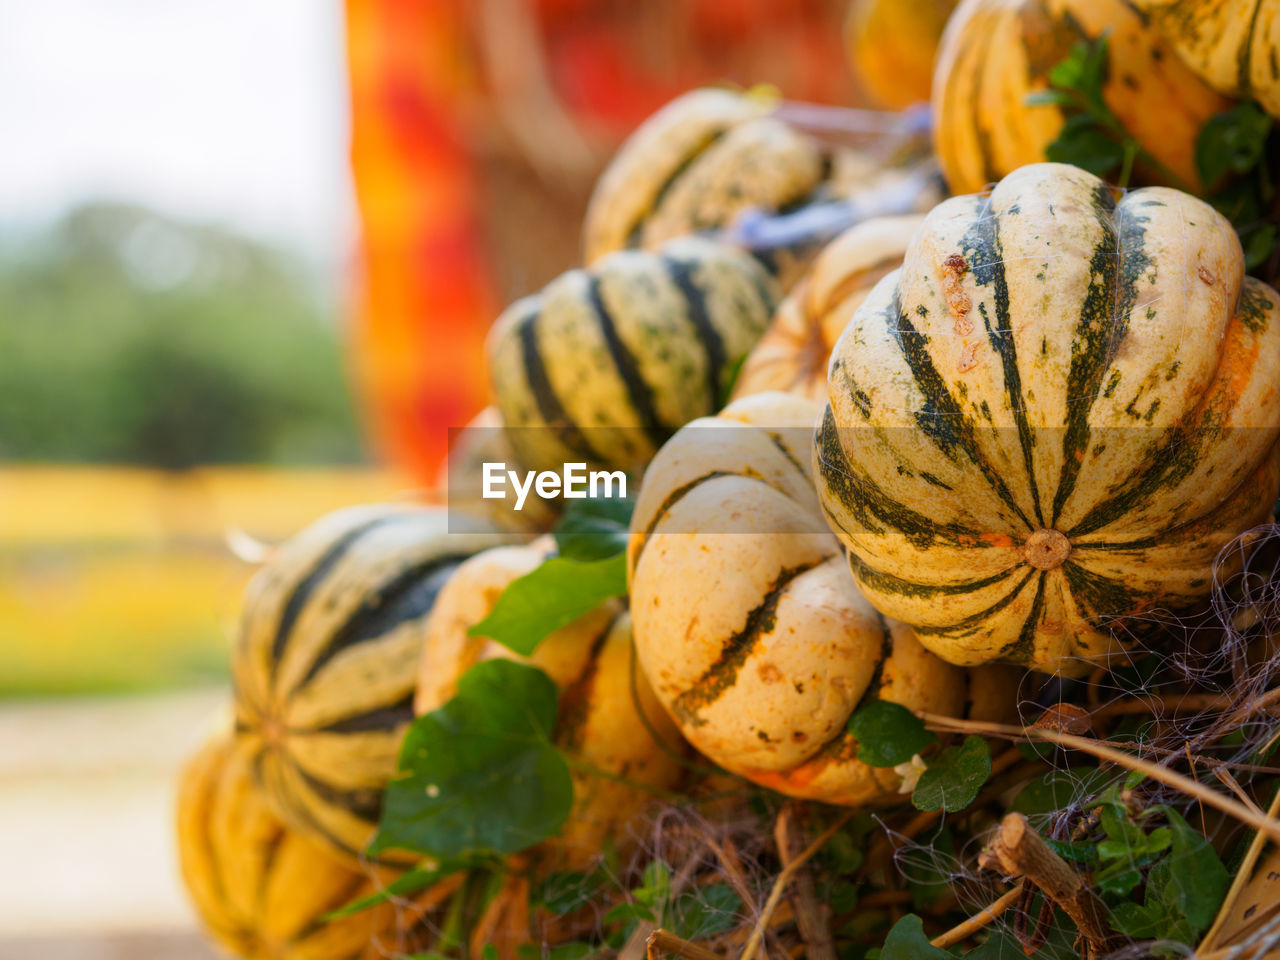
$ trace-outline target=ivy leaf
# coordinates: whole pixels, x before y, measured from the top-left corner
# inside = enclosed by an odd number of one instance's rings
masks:
[[[951,953],[933,946],[924,932],[921,918],[914,914],[908,914],[897,921],[889,933],[880,953],[880,960],[954,960]]]
[[[446,857],[480,853],[509,854],[526,848],[556,833],[568,814],[574,797],[569,765],[550,739],[559,710],[556,684],[539,669],[502,658],[478,663],[460,678],[457,694],[441,708],[416,719],[406,732],[399,759],[399,775],[387,787],[381,821],[369,848],[372,854],[395,848]]]
[[[1195,160],[1202,182],[1207,185],[1213,185],[1228,174],[1244,174],[1250,172],[1263,160],[1267,139],[1273,124],[1273,119],[1253,102],[1247,101],[1209,119],[1202,128],[1196,141]]]
[[[950,812],[958,811],[971,804],[991,773],[991,760],[989,748],[981,737],[969,734],[961,745],[947,748],[932,758],[912,794],[913,805],[920,810],[944,810]]]
[[[1067,860],[1084,864],[1096,863],[1100,857],[1096,845],[1081,841],[1059,841],[1047,838],[1044,842],[1057,854]]]
[[[1149,885],[1157,890],[1163,903],[1175,910],[1199,931],[1206,929],[1214,920],[1229,885],[1229,875],[1214,849],[1199,832],[1193,829],[1177,811],[1161,805],[1158,809],[1165,814],[1171,839],[1168,857],[1158,866],[1168,866]]]
[[[1127,902],[1118,905],[1112,909],[1108,918],[1110,925],[1118,932],[1135,939],[1162,939],[1171,921],[1161,904],[1139,904]]]
[[[1128,894],[1143,881],[1141,870],[1134,866],[1131,860],[1118,860],[1101,869],[1094,872],[1093,877],[1094,884],[1102,891],[1123,896]]]
[[[1030,781],[1022,788],[1012,802],[1010,809],[1028,816],[1056,812],[1076,803],[1085,804],[1109,778],[1108,774],[1096,767],[1073,767],[1063,770],[1054,770]]]
[[[1066,58],[1052,67],[1048,79],[1051,88],[1061,92],[1073,92],[1078,94],[1094,112],[1103,113],[1109,111],[1102,96],[1109,73],[1109,28],[1093,41],[1082,40],[1075,43]]]
[[[629,536],[629,523],[634,504],[631,500],[620,498],[594,498],[582,500],[568,500],[554,531],[558,555],[569,560],[590,562],[614,556],[625,551]]]
[[[1254,229],[1241,232],[1244,249],[1247,270],[1252,271],[1260,267],[1268,260],[1275,248],[1277,239],[1277,228],[1270,224],[1264,224]]]
[[[913,862],[904,870],[907,886],[912,896],[912,904],[915,909],[927,912],[936,906],[950,893],[952,873],[948,866],[955,861],[956,849],[950,831],[942,827],[924,843],[925,851],[919,863]]]
[[[679,898],[675,905],[673,925],[675,934],[687,940],[696,941],[729,930],[735,925],[742,908],[741,898],[725,883],[713,883],[695,889]]]
[[[1071,164],[1084,169],[1100,177],[1106,177],[1121,167],[1125,159],[1125,148],[1109,136],[1092,115],[1081,113],[1072,116],[1067,119],[1057,137],[1046,149],[1046,156],[1051,161]]]
[[[849,719],[848,730],[857,741],[857,759],[873,767],[891,767],[908,761],[937,740],[936,736],[925,728],[923,722],[904,706],[887,701],[875,700],[856,710]]]
[[[500,596],[489,615],[468,630],[468,635],[491,638],[519,654],[529,656],[546,636],[596,608],[608,599],[626,594],[626,555],[619,553],[602,559],[584,562],[557,556],[545,561],[531,572],[511,582]]]
[[[576,871],[557,871],[549,874],[542,883],[538,893],[537,901],[551,914],[558,917],[572,913],[591,902],[603,884],[599,872],[587,873]]]

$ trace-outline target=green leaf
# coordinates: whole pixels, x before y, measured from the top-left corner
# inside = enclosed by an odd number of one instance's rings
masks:
[[[931,758],[912,795],[913,806],[921,810],[944,810],[950,812],[958,811],[971,804],[991,773],[991,760],[989,748],[981,737],[969,735],[960,746],[947,748]]]
[[[1102,891],[1123,896],[1129,893],[1142,882],[1142,872],[1127,860],[1118,860],[1103,868],[1094,872],[1093,877],[1094,884]]]
[[[469,629],[468,635],[491,638],[517,653],[528,656],[546,636],[596,608],[606,600],[626,594],[626,555],[617,554],[600,560],[581,562],[561,557],[551,557],[531,572],[511,582],[503,592],[489,615]]]
[[[505,659],[495,659],[474,665],[459,681],[457,694],[442,707],[413,721],[405,735],[399,759],[399,775],[387,788],[381,822],[369,849],[372,854],[395,848],[444,857],[483,852],[504,855],[520,851],[556,833],[569,813],[574,796],[569,766],[551,739],[559,705],[556,684],[541,670]]]
[[[1253,271],[1264,265],[1275,249],[1277,237],[1277,227],[1270,224],[1265,224],[1248,231],[1241,231],[1241,236],[1244,248],[1247,271]]]
[[[1253,102],[1247,101],[1209,119],[1202,128],[1198,136],[1195,149],[1195,161],[1203,184],[1212,185],[1229,174],[1241,175],[1250,172],[1263,160],[1267,139],[1273,124],[1272,118]]]
[[[1118,932],[1135,939],[1158,939],[1163,937],[1167,928],[1170,924],[1170,919],[1163,905],[1140,905],[1129,901],[1118,905],[1112,909],[1108,918],[1112,927]]]
[[[1063,770],[1054,770],[1030,781],[1021,789],[1011,804],[1010,809],[1028,816],[1056,812],[1064,809],[1073,803],[1085,805],[1110,778],[1108,774],[1096,767],[1074,767]]]
[[[670,896],[670,885],[671,877],[669,868],[660,861],[654,860],[647,865],[642,875],[640,886],[632,890],[632,895],[636,901],[653,909],[660,918],[665,911],[667,902]]]
[[[1095,845],[1080,841],[1059,841],[1046,838],[1046,844],[1060,856],[1067,860],[1084,864],[1089,864],[1097,862],[1099,858],[1099,852]]]
[[[913,906],[916,910],[928,912],[937,905],[950,893],[951,873],[949,866],[955,860],[956,848],[950,831],[942,827],[931,837],[921,842],[926,852],[921,856],[913,858],[909,868],[905,870],[907,887],[911,893]]]
[[[603,918],[603,922],[607,925],[619,922],[625,922],[632,927],[636,921],[643,920],[651,922],[657,922],[658,918],[652,909],[642,903],[631,902],[619,904],[609,910]]]
[[[674,907],[675,917],[673,921],[674,932],[685,939],[694,941],[727,931],[735,925],[743,905],[740,897],[725,883],[712,883],[690,891],[679,898]]]
[[[1099,114],[1110,113],[1102,95],[1109,73],[1109,28],[1093,41],[1081,40],[1076,43],[1065,59],[1052,67],[1049,74],[1049,83],[1052,88],[1062,92],[1073,92],[1078,94],[1092,111]]]
[[[571,913],[591,902],[603,884],[603,879],[596,871],[590,874],[576,871],[560,871],[550,873],[542,883],[538,893],[538,900],[547,911],[555,916],[563,916]]]
[[[857,759],[873,767],[891,767],[906,762],[937,740],[936,736],[925,728],[923,722],[905,707],[888,701],[876,700],[855,711],[848,721],[848,729],[857,741]]]
[[[945,950],[933,946],[924,932],[921,918],[914,914],[908,914],[900,919],[889,932],[880,954],[881,960],[953,960],[952,955]]]
[[[1046,149],[1046,158],[1052,161],[1071,164],[1084,169],[1100,177],[1105,177],[1117,171],[1123,163],[1125,155],[1123,146],[1110,137],[1093,116],[1086,114],[1076,114],[1067,119],[1057,137]]]
[[[376,892],[360,898],[330,912],[323,917],[326,922],[351,915],[382,903],[394,897],[404,897],[424,889],[473,864],[463,858],[437,861],[429,861],[430,865],[418,866],[393,880]]]
[[[723,407],[729,402],[748,356],[746,352],[729,362],[722,375],[721,392],[719,399],[719,406]]]
[[[631,500],[620,498],[596,498],[581,500],[568,500],[554,531],[558,555],[569,560],[590,562],[614,556],[625,551],[628,543],[630,518],[634,505]]]
[[[1168,876],[1159,883],[1161,900],[1174,909],[1199,931],[1207,929],[1217,914],[1230,882],[1228,872],[1213,848],[1201,834],[1190,826],[1176,810],[1162,806],[1171,836],[1170,851],[1167,858]]]

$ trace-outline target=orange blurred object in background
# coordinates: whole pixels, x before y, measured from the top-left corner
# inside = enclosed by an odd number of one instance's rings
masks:
[[[352,160],[362,224],[362,280],[353,341],[357,377],[378,451],[425,483],[433,482],[448,445],[448,428],[463,426],[488,400],[483,343],[489,326],[503,306],[577,263],[581,217],[596,175],[625,135],[662,104],[692,87],[713,83],[774,84],[787,98],[829,103],[857,102],[844,58],[841,35],[844,0],[347,0],[348,49],[352,102]]]

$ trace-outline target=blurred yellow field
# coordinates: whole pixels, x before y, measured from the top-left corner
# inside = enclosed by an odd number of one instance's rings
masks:
[[[175,476],[146,470],[35,467],[0,469],[0,697],[142,689],[225,677],[226,650],[243,586],[253,569],[251,546],[277,542],[327,511],[349,504],[413,496],[408,481],[392,473],[372,470],[279,471],[256,469],[203,470]]]

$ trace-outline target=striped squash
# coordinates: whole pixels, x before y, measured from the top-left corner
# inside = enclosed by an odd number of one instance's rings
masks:
[[[1047,87],[1049,72],[1081,38],[1095,38],[1109,28],[1109,76],[1103,92],[1108,106],[1133,136],[1166,170],[1137,169],[1144,181],[1199,189],[1194,150],[1199,131],[1208,119],[1228,105],[1173,54],[1165,40],[1122,0],[963,0],[947,27],[939,52],[933,87],[934,143],[943,171],[954,193],[974,193],[1020,166],[1046,159],[1046,148],[1056,138],[1064,122],[1062,111],[1054,105],[1027,105],[1027,94]]]
[[[882,619],[853,585],[839,541],[823,527],[809,469],[812,425],[822,407],[792,394],[764,393],[733,402],[719,416],[693,421],[664,446],[646,473],[633,516],[628,561],[637,653],[664,706],[696,749],[731,772],[788,795],[847,805],[891,803],[903,780],[893,770],[867,766],[857,759],[857,742],[846,730],[851,713],[873,696],[917,710],[957,716],[966,709],[967,672],[926,653],[907,626]],[[979,716],[1002,717],[1000,685],[984,688]],[[1015,683],[1004,683],[1003,704],[1009,708]]]
[[[918,0],[909,4],[898,0],[851,0],[845,20],[845,38],[850,66],[862,89],[874,104],[885,109],[898,110],[929,101],[935,56],[943,31],[958,0]]]
[[[881,277],[900,266],[908,243],[923,217],[911,215],[873,219],[850,228],[825,247],[815,260],[809,273],[784,299],[763,336],[746,359],[735,383],[734,398],[775,390],[797,393],[815,401],[825,400],[827,366],[831,349],[856,309]]]
[[[612,838],[625,854],[640,816],[653,800],[651,793],[608,777],[621,777],[632,783],[668,790],[678,786],[684,769],[677,758],[680,738],[662,710],[643,674],[633,675],[631,622],[621,600],[609,601],[548,636],[527,659],[488,638],[468,636],[468,630],[489,614],[503,590],[515,579],[531,572],[554,553],[555,543],[548,537],[529,545],[491,548],[463,563],[441,592],[428,624],[415,705],[419,714],[439,708],[454,695],[460,677],[478,662],[502,656],[541,668],[561,689],[560,715],[555,735],[560,747],[605,776],[574,768],[575,805],[560,835],[538,850],[539,870],[588,868],[599,858],[606,838]]]
[[[322,844],[289,828],[277,818],[252,778],[253,750],[243,739],[221,734],[207,743],[185,766],[180,775],[177,804],[177,846],[183,880],[204,929],[224,949],[247,960],[368,960],[413,952],[424,945],[422,928],[412,929],[421,914],[446,897],[452,886],[446,881],[418,898],[414,904],[383,905],[330,923],[323,919],[328,912],[376,891],[395,875],[379,867],[356,869],[333,858]]]
[[[463,559],[482,549],[513,540],[511,536],[482,533],[450,533],[446,511],[404,504],[348,508],[326,516],[278,548],[248,586],[240,630],[232,655],[237,727],[252,751],[254,772],[278,815],[294,830],[327,843],[335,854],[358,860],[376,826],[386,783],[395,771],[400,740],[409,721],[426,619],[439,590]]]
[[[1191,70],[1217,91],[1230,96],[1255,100],[1271,115],[1280,117],[1280,3],[1275,0],[1131,0],[1134,6],[1148,17]]]
[[[687,421],[718,409],[733,365],[757,342],[778,299],[775,284],[752,256],[706,239],[687,237],[671,241],[658,252],[620,251],[602,259],[589,270],[570,270],[536,294],[513,303],[498,320],[488,340],[492,385],[512,448],[526,468],[557,470],[566,462],[586,462],[637,473],[666,438]]]
[[[724,226],[748,206],[774,210],[804,200],[824,181],[828,163],[819,145],[784,122],[769,116],[776,104],[767,98],[707,87],[680,96],[648,119],[629,137],[596,184],[584,222],[584,260],[589,264],[612,252],[629,247],[653,248],[674,237]]]
[[[854,576],[877,610],[912,625],[924,646],[955,664],[1007,661],[1074,675],[1114,656],[1146,610],[1197,604],[1209,595],[1216,555],[1230,538],[1270,517],[1278,486],[1280,323],[1276,291],[1245,275],[1240,245],[1228,222],[1206,203],[1170,188],[1145,188],[1120,196],[1094,176],[1064,164],[1022,167],[985,196],[956,197],[935,208],[911,244],[903,269],[883,279],[859,309],[832,354],[828,405],[817,435],[818,491],[829,521],[849,549]]]

